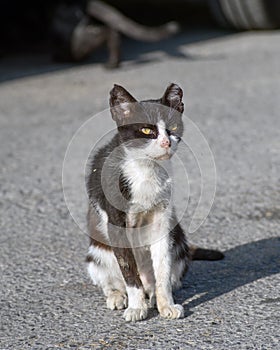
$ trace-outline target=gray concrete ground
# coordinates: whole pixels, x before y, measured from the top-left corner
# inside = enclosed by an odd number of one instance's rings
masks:
[[[280,349],[279,338],[280,269],[279,252],[280,208],[279,204],[280,92],[280,31],[231,34],[202,31],[198,32],[186,32],[161,44],[141,45],[127,41],[125,45],[125,61],[121,69],[107,72],[98,62],[77,67],[61,66],[52,67],[42,59],[26,58],[24,75],[16,62],[2,60],[0,94],[1,168],[0,172],[1,282],[1,349],[216,349]],[[62,162],[70,138],[80,125],[91,115],[107,108],[109,91],[114,83],[122,84],[140,98],[159,97],[168,83],[174,81],[184,88],[186,113],[199,127],[207,139],[214,154],[217,170],[217,189],[215,201],[209,216],[201,228],[189,236],[189,240],[203,246],[219,248],[225,252],[225,260],[217,262],[194,262],[181,290],[176,293],[176,301],[184,304],[186,315],[184,319],[172,321],[161,319],[155,310],[151,311],[147,320],[133,324],[124,322],[121,311],[107,311],[102,293],[91,284],[86,274],[84,260],[89,239],[79,230],[69,214],[63,198],[61,179]],[[188,226],[188,214],[182,220],[183,226]],[[185,166],[192,173],[191,162]]]

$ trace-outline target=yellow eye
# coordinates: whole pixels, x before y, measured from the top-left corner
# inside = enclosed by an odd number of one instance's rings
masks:
[[[173,131],[177,130],[177,124],[175,124],[171,126],[170,130]]]
[[[141,129],[142,133],[143,133],[147,135],[148,135],[152,134],[152,130],[149,128],[143,128]]]

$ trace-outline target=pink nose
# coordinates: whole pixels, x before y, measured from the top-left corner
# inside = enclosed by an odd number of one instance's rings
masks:
[[[166,137],[165,137],[161,140],[160,145],[162,148],[166,148],[170,147],[170,142],[168,138]]]

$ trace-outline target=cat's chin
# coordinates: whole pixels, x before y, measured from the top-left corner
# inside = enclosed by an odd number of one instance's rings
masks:
[[[154,158],[156,160],[167,160],[171,158],[172,154],[166,153],[165,154]]]

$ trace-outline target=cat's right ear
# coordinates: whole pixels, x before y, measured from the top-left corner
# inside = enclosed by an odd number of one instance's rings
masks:
[[[110,92],[110,97],[109,101],[112,117],[118,124],[125,124],[125,120],[131,116],[132,115],[135,108],[135,104],[137,101],[128,91],[121,86],[116,84],[115,83],[113,88]]]
[[[161,97],[161,102],[165,105],[170,107],[176,110],[180,113],[183,113],[184,109],[184,105],[182,101],[183,95],[183,91],[177,84],[173,83],[171,83],[167,88],[162,98]]]

